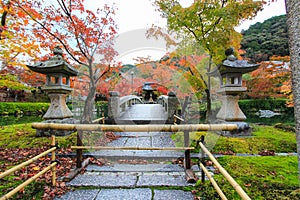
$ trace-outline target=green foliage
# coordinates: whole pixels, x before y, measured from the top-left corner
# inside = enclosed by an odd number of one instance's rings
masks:
[[[239,100],[239,105],[244,114],[247,116],[247,120],[245,120],[249,123],[259,123],[269,125],[274,125],[277,123],[281,123],[288,124],[294,126],[295,122],[294,115],[294,108],[292,107],[287,107],[286,104],[286,100],[284,99],[256,99],[254,100]],[[269,118],[265,117],[259,117],[259,110],[269,110],[279,114]]]
[[[108,114],[108,101],[100,101],[96,102],[96,106],[95,104],[97,111],[97,113],[102,113],[100,114],[104,113],[104,116],[107,116]],[[102,116],[97,116],[100,117]]]
[[[0,102],[0,115],[4,115],[23,114],[27,114],[36,115],[41,114],[46,112],[50,105],[49,103],[29,103],[11,102]]]
[[[19,82],[18,78],[16,76],[9,74],[2,75],[4,74],[0,75],[0,88],[1,88],[5,87],[10,89],[13,90],[30,90],[31,88]]]
[[[242,20],[250,19],[256,15],[257,11],[261,9],[262,3],[261,1],[238,1],[234,0],[222,1],[211,1],[209,4],[205,1],[195,1],[191,6],[184,8],[181,6],[178,0],[156,0],[155,3],[158,7],[163,17],[167,18],[168,30],[178,33],[178,35],[183,36],[192,35],[199,45],[203,46],[216,63],[219,63],[224,57],[224,49],[232,46],[237,49],[241,40],[241,35],[234,30],[234,27],[239,25]]]
[[[288,37],[286,19],[286,15],[282,15],[280,16],[276,16],[271,18],[267,20],[262,23],[259,22],[253,25],[247,30],[243,32],[243,39],[241,43],[241,49],[246,51],[245,57],[250,58],[255,62],[257,62],[269,60],[269,57],[273,55],[284,56],[289,56]]]
[[[243,112],[247,113],[248,112],[256,112],[260,110],[268,110],[284,112],[292,113],[293,112],[293,108],[287,107],[286,104],[286,99],[257,99],[253,100],[239,100],[239,105]]]

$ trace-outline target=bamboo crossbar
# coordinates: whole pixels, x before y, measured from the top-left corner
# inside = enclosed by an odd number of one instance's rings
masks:
[[[101,118],[96,119],[91,122],[94,124],[96,124],[100,122],[101,120],[104,125],[104,121],[105,117],[101,117]]]
[[[184,119],[176,115],[174,115],[174,119],[175,118],[181,121],[184,121]]]
[[[104,131],[125,132],[169,132],[190,131],[231,131],[237,129],[237,125],[233,124],[196,124],[174,125],[109,125],[87,124],[69,124],[47,123],[32,123],[32,128],[37,129],[45,129],[62,130],[75,131],[73,132],[80,131],[101,131],[106,132]]]
[[[202,143],[201,142],[199,143],[202,150],[207,154],[210,159],[214,164],[216,167],[223,175],[229,182],[240,196],[243,200],[251,200],[251,199],[244,191],[241,187],[230,175],[219,163],[214,157]]]
[[[223,200],[227,200],[227,198],[222,191],[214,179],[206,168],[201,162],[200,165],[200,166],[202,170],[203,170],[210,181],[214,187],[221,198]]]
[[[27,165],[32,163],[42,157],[56,150],[57,147],[52,147],[52,148],[36,156],[35,157],[28,160],[8,170],[0,174],[0,179],[20,169],[25,166],[27,166]]]
[[[87,149],[104,150],[192,150],[195,148],[193,147],[128,147],[120,147],[102,146],[71,146],[71,149]]]
[[[42,175],[52,168],[56,166],[58,164],[55,162],[53,163],[38,173],[32,177],[28,179],[17,187],[12,190],[8,193],[4,195],[0,198],[0,200],[6,200],[13,196],[16,193],[29,184]]]

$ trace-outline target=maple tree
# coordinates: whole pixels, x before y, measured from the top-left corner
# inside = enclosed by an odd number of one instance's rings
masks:
[[[18,66],[24,67],[26,62],[26,58],[29,56],[35,57],[40,50],[40,49],[33,36],[28,30],[30,29],[30,25],[31,21],[29,16],[18,6],[17,6],[16,2],[24,7],[31,15],[35,17],[39,17],[39,15],[33,7],[34,1],[16,0],[4,0],[0,2],[0,17],[1,21],[0,26],[0,49],[1,47],[0,55],[1,69]]]
[[[230,47],[234,47],[235,49],[239,49],[241,38],[241,34],[235,31],[234,27],[238,26],[242,20],[250,19],[255,16],[258,11],[262,9],[263,1],[257,1],[249,0],[241,1],[231,0],[199,1],[194,1],[191,6],[185,8],[181,6],[178,0],[156,0],[155,3],[163,17],[167,18],[168,31],[175,33],[184,37],[192,37],[198,44],[204,48],[206,52],[210,55],[210,59],[207,70],[209,72],[212,66],[212,62],[219,63],[225,58],[224,50]],[[206,83],[207,103],[207,119],[209,120],[211,113],[210,84],[210,78],[208,78]]]
[[[261,63],[260,67],[256,70],[250,73],[251,78],[248,80],[244,80],[247,87],[247,91],[246,95],[250,97],[255,99],[278,98],[287,98],[288,95],[286,95],[288,91],[287,90],[285,94],[283,91],[285,85],[290,82],[291,76],[291,71],[289,63],[289,56],[284,57],[276,56],[270,57],[270,61],[265,61]]]
[[[113,19],[115,13],[114,8],[106,5],[93,11],[85,8],[83,0],[57,0],[52,5],[50,2],[38,1],[33,1],[30,9],[19,1],[12,1],[16,7],[20,9],[34,21],[33,26],[32,33],[36,38],[41,48],[52,49],[57,45],[62,46],[66,53],[64,56],[71,64],[79,66],[80,75],[86,77],[88,81],[88,91],[81,122],[84,123],[90,123],[92,120],[92,110],[98,82],[110,75],[111,71],[117,68],[113,63],[113,59],[116,54],[113,48],[113,39],[116,34],[116,25]],[[38,11],[37,14],[32,12],[32,10]]]

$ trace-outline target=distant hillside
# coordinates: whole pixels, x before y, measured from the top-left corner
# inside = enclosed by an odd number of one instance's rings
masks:
[[[243,36],[243,39],[241,43],[241,49],[245,50],[246,52],[244,56],[251,59],[252,61],[257,62],[264,61],[268,60],[270,56],[276,55],[281,56],[285,56],[289,55],[288,42],[288,37],[286,19],[286,15],[282,15],[280,16],[276,16],[271,18],[267,20],[262,23],[257,23],[251,26],[250,26],[248,30],[242,32]]]

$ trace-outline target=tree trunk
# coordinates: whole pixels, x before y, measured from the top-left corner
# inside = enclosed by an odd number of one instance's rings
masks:
[[[211,105],[211,93],[210,95],[211,87],[211,81],[210,76],[208,76],[207,89],[205,90],[206,94],[207,107],[206,120],[207,123],[211,123],[212,114]],[[210,55],[209,61],[209,65],[207,71],[208,74],[211,70],[212,56]]]
[[[300,1],[298,0],[286,0],[287,20],[289,39],[289,45],[291,61],[292,75],[292,88],[294,100],[294,106],[296,126],[296,138],[297,142],[298,162],[298,171],[299,177],[298,175],[299,182],[300,184],[300,61],[300,30]]]
[[[92,122],[93,118],[93,111],[95,99],[96,89],[96,87],[92,85],[94,84],[90,84],[89,90],[87,98],[85,102],[83,114],[81,119],[81,123],[84,124],[88,124]]]

